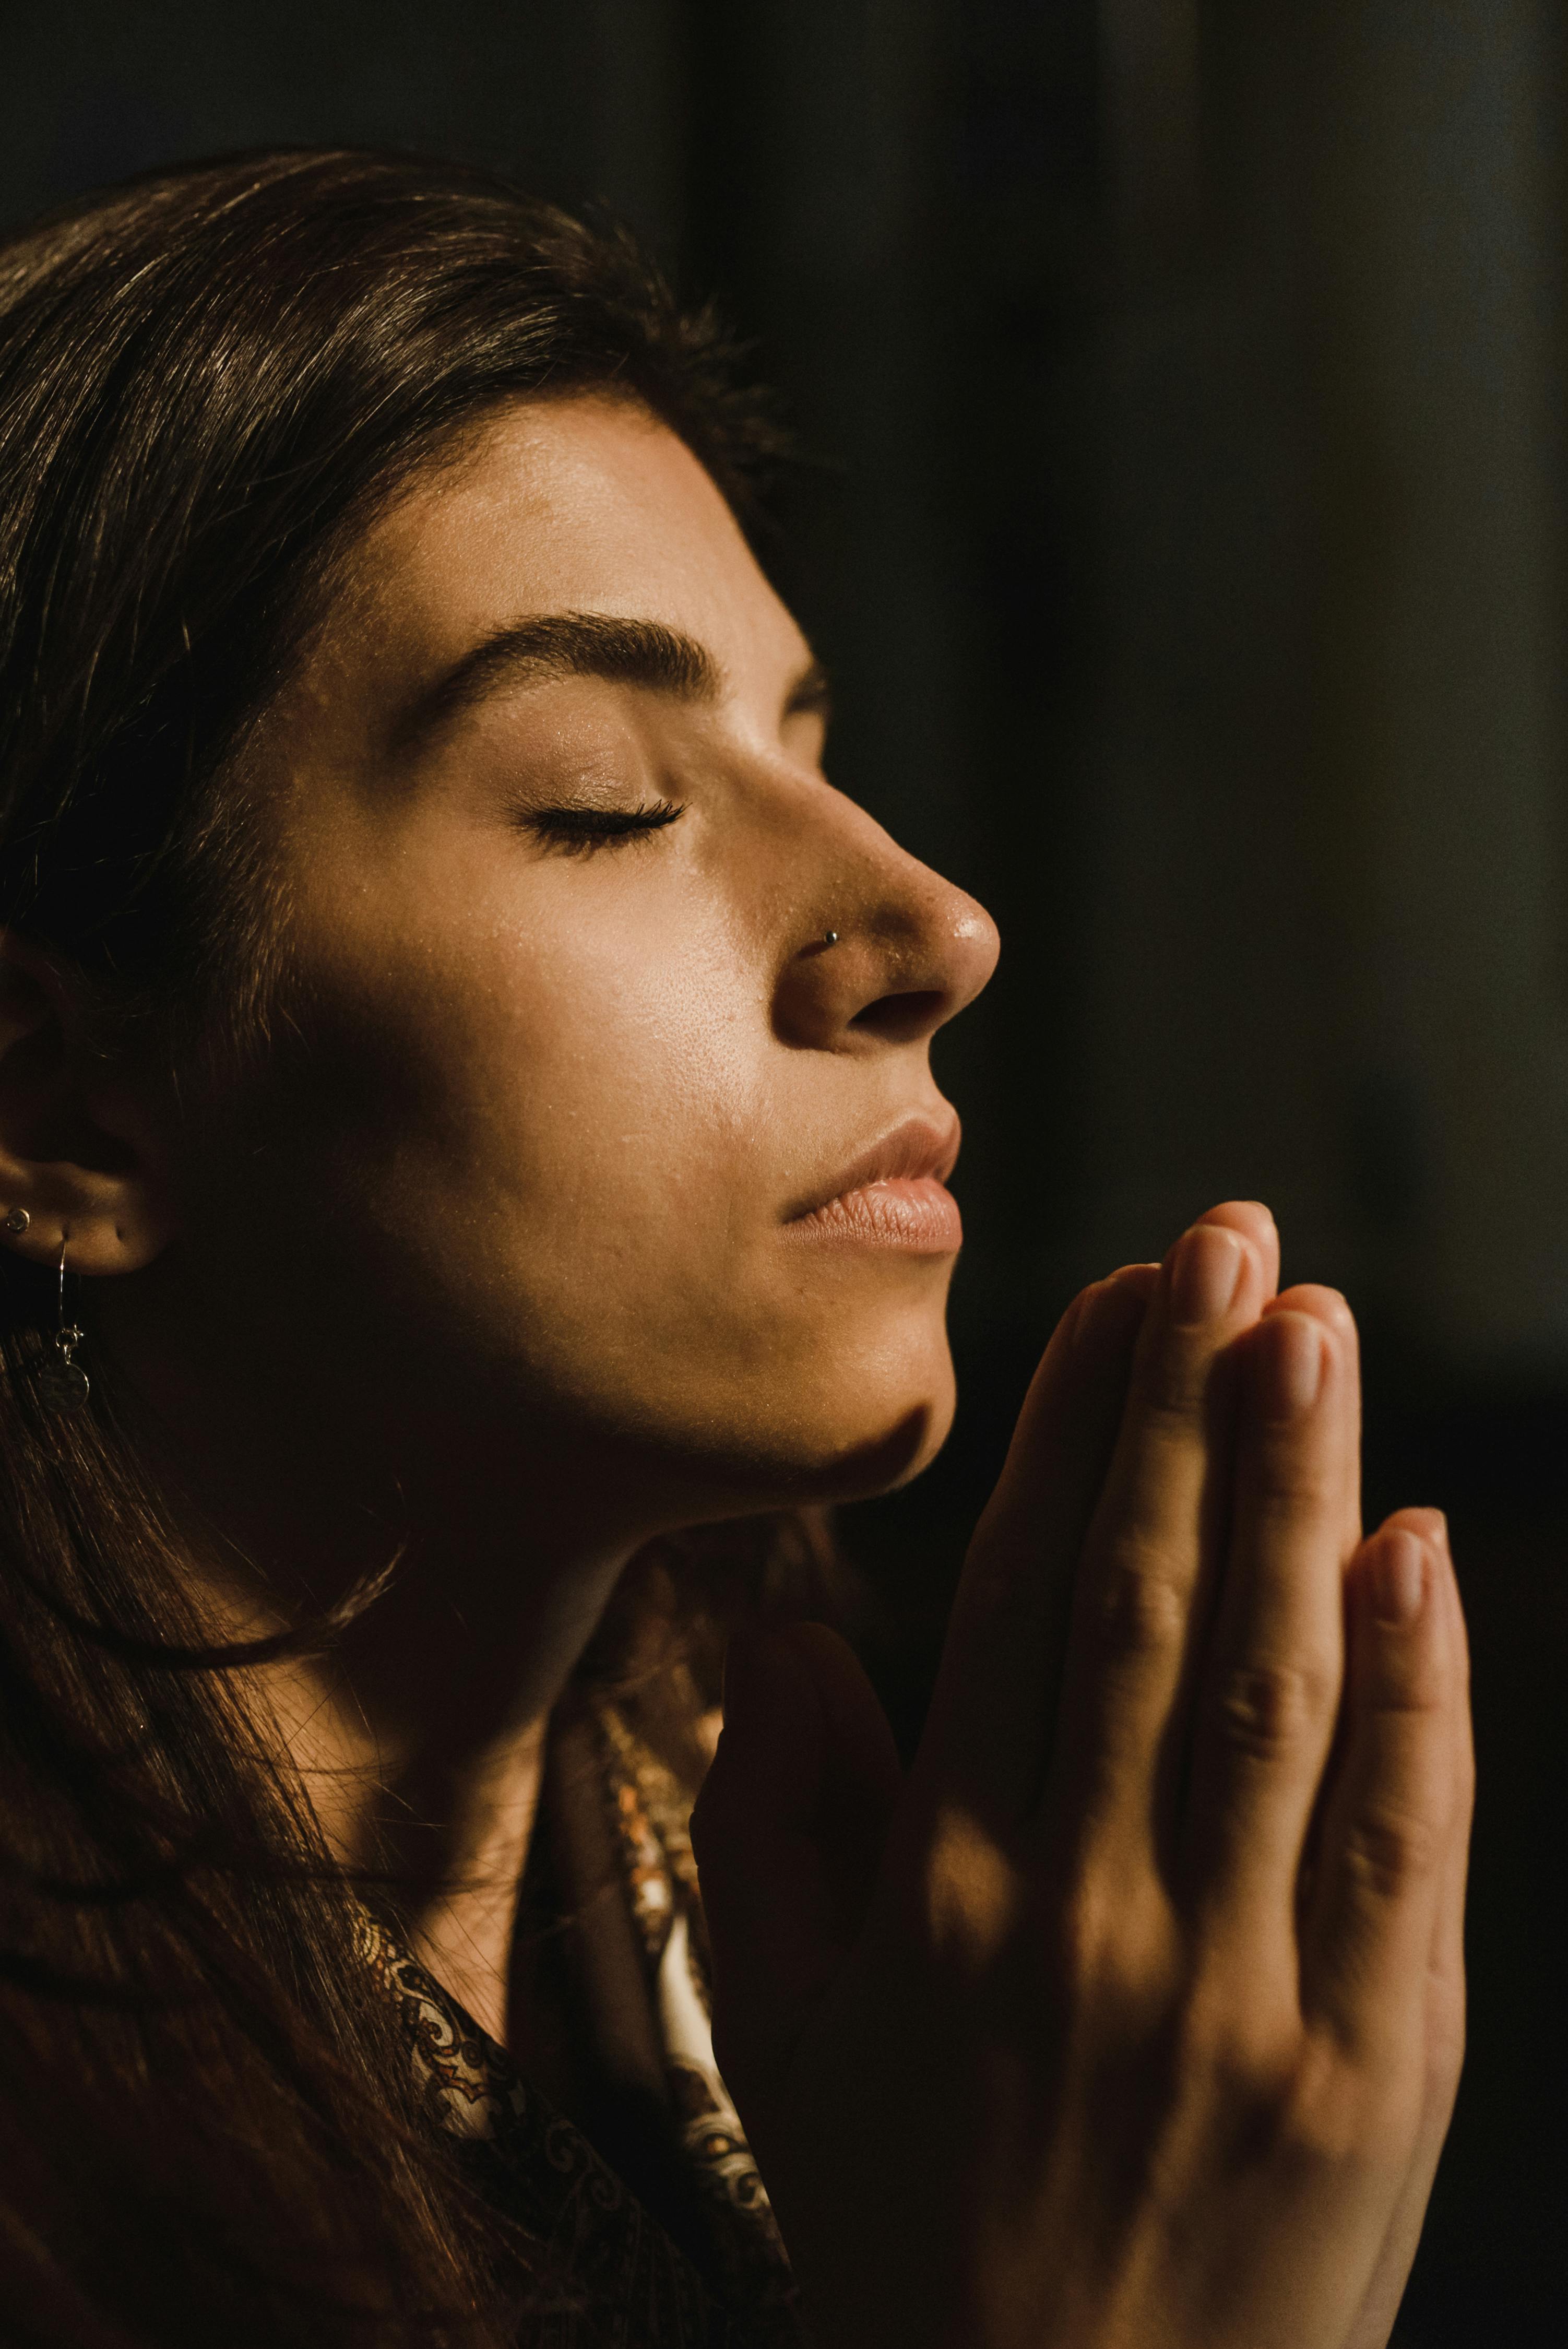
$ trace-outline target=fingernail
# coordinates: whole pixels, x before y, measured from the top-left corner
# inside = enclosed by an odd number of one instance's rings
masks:
[[[1084,1351],[1098,1359],[1107,1359],[1122,1349],[1133,1337],[1142,1322],[1147,1308],[1147,1293],[1138,1283],[1118,1281],[1114,1278],[1092,1288],[1083,1301],[1072,1332],[1073,1352]]]
[[[1256,1341],[1263,1354],[1260,1368],[1264,1408],[1268,1417],[1289,1419],[1309,1411],[1318,1399],[1326,1361],[1326,1347],[1324,1330],[1305,1314],[1287,1312],[1269,1318]]]
[[[1379,1620],[1391,1627],[1406,1629],[1414,1623],[1420,1612],[1425,1597],[1427,1578],[1427,1556],[1423,1543],[1411,1532],[1399,1530],[1386,1536],[1376,1555],[1374,1577],[1375,1610]]]
[[[1246,1269],[1249,1252],[1240,1236],[1222,1226],[1199,1226],[1188,1232],[1178,1245],[1172,1268],[1171,1296],[1175,1319],[1184,1323],[1198,1323],[1222,1318],[1233,1306]]]

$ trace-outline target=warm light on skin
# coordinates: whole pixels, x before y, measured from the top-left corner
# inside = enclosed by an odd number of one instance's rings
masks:
[[[821,720],[781,713],[810,654],[707,476],[681,442],[626,405],[584,400],[522,409],[494,427],[464,465],[421,486],[369,534],[353,590],[265,737],[291,879],[290,946],[308,987],[334,1109],[331,1156],[381,1241],[382,1268],[492,1381],[658,1455],[683,1512],[855,1489],[918,1465],[946,1433],[952,1392],[942,1314],[953,1258],[862,1251],[807,1261],[779,1240],[788,1205],[912,1112],[951,1123],[927,1068],[928,1033],[985,983],[995,933],[974,903],[910,858],[820,773]],[[712,703],[582,677],[501,683],[406,756],[387,750],[389,720],[423,683],[500,625],[561,611],[653,619],[696,640],[721,679]],[[627,809],[664,800],[685,811],[665,828],[572,854],[530,832],[542,807]],[[915,1007],[906,1032],[876,1024],[884,999]],[[830,955],[812,952],[829,926],[841,935]]]
[[[952,1247],[810,1241],[784,1219],[912,1118],[939,1144],[954,1123],[928,1070],[928,1039],[990,976],[996,935],[974,902],[909,856],[822,776],[820,716],[789,705],[810,657],[709,478],[680,441],[629,403],[582,398],[509,410],[406,492],[366,534],[298,671],[263,719],[239,767],[277,862],[287,972],[273,1053],[253,1097],[191,1106],[160,1154],[178,1205],[172,1244],[124,1278],[95,1282],[95,1330],[181,1450],[222,1549],[260,1569],[265,1590],[319,1601],[404,1544],[398,1580],[333,1662],[276,1680],[278,1712],[340,1852],[418,1819],[430,1897],[424,1941],[480,2017],[500,2026],[510,1908],[492,1885],[515,1882],[532,1816],[541,1726],[631,1548],[661,1528],[880,1487],[914,1471],[943,1440],[953,1405],[944,1314]],[[647,622],[695,641],[713,676],[705,694],[589,676],[504,669],[421,730],[409,712],[449,669],[500,631],[556,614]],[[559,812],[623,812],[668,802],[682,813],[659,828],[583,849],[561,839]],[[449,1879],[479,1865],[493,1888],[465,1911]],[[463,1979],[448,1953],[466,1938],[477,1954]]]

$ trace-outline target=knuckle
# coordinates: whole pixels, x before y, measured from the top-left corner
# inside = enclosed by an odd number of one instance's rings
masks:
[[[1279,2134],[1283,2148],[1298,2163],[1316,2169],[1367,2173],[1376,2169],[1399,2171],[1407,2165],[1419,2116],[1420,2083],[1346,2060],[1340,2046],[1314,2033],[1304,2048],[1289,2095],[1282,2106]]]
[[[1332,1704],[1331,1675],[1322,1668],[1300,1663],[1252,1662],[1233,1665],[1220,1673],[1214,1692],[1212,1715],[1214,1732],[1222,1749],[1233,1755],[1263,1763],[1277,1762],[1294,1754],[1318,1733]]]
[[[1374,1721],[1397,1731],[1423,1733],[1450,1708],[1451,1692],[1442,1676],[1430,1670],[1424,1659],[1410,1659],[1395,1649],[1376,1658],[1372,1673],[1368,1710]]]
[[[1053,1908],[1047,1940],[1050,1972],[1071,2004],[1085,2007],[1124,2028],[1131,2018],[1168,2008],[1181,1971],[1181,1960],[1170,1908],[1154,1885],[1129,1887],[1124,1872],[1095,1868],[1087,1870]]]
[[[938,1815],[913,1889],[910,1919],[922,1942],[940,1962],[968,1975],[984,1970],[1019,1932],[1027,1905],[1024,1879],[1013,1855],[992,1831],[957,1807],[944,1807]]]
[[[1126,1665],[1169,1653],[1183,1638],[1187,1617],[1186,1592],[1171,1577],[1167,1561],[1150,1547],[1129,1538],[1116,1547],[1084,1592],[1085,1626],[1093,1653],[1102,1666]]]
[[[1088,2001],[1096,2010],[1126,2015],[1144,2004],[1161,1965],[1154,1933],[1102,1884],[1081,1884],[1057,1911],[1049,1942],[1049,1971],[1073,2003]]]
[[[1316,2083],[1312,2093],[1296,2093],[1282,2107],[1279,2134],[1283,2146],[1297,2161],[1324,2171],[1362,2166],[1372,2148],[1371,2131],[1377,2116],[1367,2098],[1348,2084],[1342,2081],[1327,2091]]]
[[[1209,2080],[1226,2101],[1253,2103],[1278,2093],[1287,2074],[1281,2062],[1277,2033],[1272,2017],[1243,1987],[1221,1975],[1208,1982],[1200,1977],[1190,1988],[1176,2031],[1180,2064],[1189,2076]]]
[[[1302,1517],[1326,1514],[1338,1504],[1343,1478],[1343,1464],[1326,1456],[1320,1445],[1306,1439],[1306,1431],[1277,1426],[1265,1431],[1256,1455],[1256,1512],[1264,1530],[1291,1526]]]
[[[1146,1433],[1157,1441],[1162,1438],[1182,1442],[1191,1441],[1201,1421],[1214,1366],[1214,1341],[1201,1332],[1170,1330],[1149,1368],[1146,1385],[1140,1399]]]
[[[1348,1822],[1343,1838],[1340,1860],[1352,1890],[1369,1902],[1380,1905],[1394,1901],[1430,1878],[1442,1858],[1443,1838],[1435,1822],[1410,1809],[1385,1803],[1362,1805]]]

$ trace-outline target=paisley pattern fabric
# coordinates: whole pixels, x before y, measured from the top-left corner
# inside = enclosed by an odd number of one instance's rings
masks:
[[[679,2242],[575,2124],[525,2079],[511,2058],[422,1967],[382,1920],[366,1917],[366,1960],[397,2014],[425,2106],[436,2127],[463,2141],[464,2163],[488,2199],[539,2243],[567,2287],[562,2306],[540,2309],[525,2324],[531,2349],[805,2349],[807,2338],[781,2239],[735,2109],[714,2063],[709,2020],[707,1946],[687,1827],[691,1797],[614,1707],[602,1706],[570,1724],[547,1766],[547,1824],[555,1873],[525,1898],[525,1918],[573,1893],[577,2010],[612,2093],[619,2084],[643,2119],[637,2144],[662,2208],[683,2213]]]
[[[690,1797],[676,1777],[636,1736],[620,1712],[607,1706],[596,1717],[606,1784],[614,1807],[621,1858],[650,1986],[677,2145],[692,2176],[707,2224],[710,2261],[728,2298],[752,2313],[751,2337],[792,2347],[801,2337],[796,2296],[781,2237],[739,2120],[714,2062],[710,2018],[710,1964],[706,1926],[689,1834]]]

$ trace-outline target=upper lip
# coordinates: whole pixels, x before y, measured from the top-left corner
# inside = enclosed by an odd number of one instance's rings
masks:
[[[961,1126],[955,1112],[942,1123],[923,1113],[907,1117],[863,1149],[831,1177],[788,1209],[785,1220],[794,1220],[811,1214],[851,1192],[874,1184],[897,1179],[934,1178],[945,1183],[960,1154]]]

